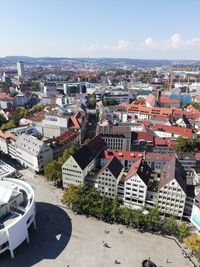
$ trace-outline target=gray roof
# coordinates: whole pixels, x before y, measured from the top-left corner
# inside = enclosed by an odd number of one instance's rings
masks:
[[[100,173],[104,171],[106,169],[108,169],[116,179],[117,179],[123,168],[123,166],[119,160],[115,157],[114,157],[101,169]]]
[[[176,180],[184,192],[187,194],[186,181],[186,173],[184,169],[176,157],[174,156],[166,163],[162,170],[161,177],[159,182],[158,189],[160,189],[174,179]]]
[[[19,148],[35,156],[37,156],[41,149],[44,144],[44,142],[32,136],[24,134],[17,136],[16,144],[16,148]]]
[[[103,139],[99,136],[97,135],[86,145],[82,146],[79,150],[72,155],[75,160],[82,170],[84,170],[86,166],[106,148],[106,144]]]

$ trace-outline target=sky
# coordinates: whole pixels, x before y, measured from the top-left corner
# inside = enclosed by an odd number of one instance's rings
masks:
[[[45,56],[60,57],[106,57],[129,58],[156,59],[200,59],[200,0],[1,0],[1,8],[0,23],[1,27],[0,42],[0,57],[16,55],[39,57]]]

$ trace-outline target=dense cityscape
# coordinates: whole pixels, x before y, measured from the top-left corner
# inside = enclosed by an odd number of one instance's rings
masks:
[[[191,5],[183,1],[182,6],[176,0],[173,7],[165,1],[161,4],[158,0],[124,1],[118,0],[102,1],[95,0],[93,4],[88,0],[60,1],[59,5],[53,0],[23,2],[18,4],[13,0],[9,4],[3,0],[0,21],[3,25],[0,55],[0,267],[110,267],[119,265],[125,267],[200,267],[200,60],[199,56],[200,38],[195,31],[199,22],[198,12],[200,5],[199,1],[191,0]]]

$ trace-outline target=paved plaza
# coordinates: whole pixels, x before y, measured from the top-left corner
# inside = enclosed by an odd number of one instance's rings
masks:
[[[133,267],[140,267],[142,260],[150,257],[158,266],[167,267],[180,267],[193,266],[183,256],[179,247],[172,241],[161,237],[146,233],[140,233],[134,230],[117,225],[112,225],[83,216],[74,215],[70,210],[61,207],[60,198],[62,194],[62,190],[56,189],[44,181],[42,177],[36,177],[27,170],[23,170],[24,179],[32,185],[35,190],[37,206],[37,230],[30,229],[30,244],[24,242],[15,252],[15,258],[11,260],[9,252],[0,256],[0,267],[27,267],[31,266],[44,267],[110,267],[114,266]],[[124,232],[119,234],[119,228]],[[118,264],[114,263],[116,259]],[[107,247],[103,244],[107,243]],[[170,263],[167,263],[167,258]]]

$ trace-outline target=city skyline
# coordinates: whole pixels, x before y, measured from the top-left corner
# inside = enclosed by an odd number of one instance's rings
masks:
[[[18,56],[45,57],[45,56],[60,57],[99,57],[158,59],[192,59],[199,60],[200,34],[197,27],[200,23],[200,19],[198,15],[200,4],[200,0],[169,1],[149,0],[134,1],[128,0],[112,0],[108,1],[102,0],[68,1],[60,0],[59,2],[51,0],[35,1],[27,1],[2,0],[1,7],[3,11],[0,20],[2,26],[3,24],[0,57],[17,55]]]

